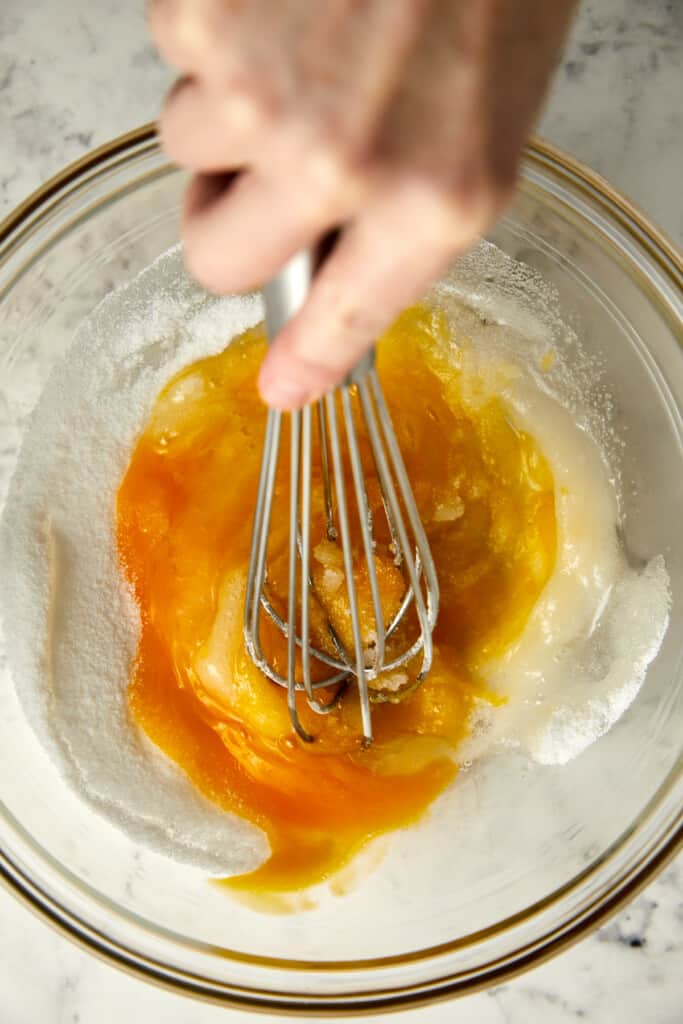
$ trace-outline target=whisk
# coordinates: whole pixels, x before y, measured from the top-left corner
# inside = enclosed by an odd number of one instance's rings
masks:
[[[254,663],[270,680],[287,690],[289,715],[294,729],[303,742],[315,739],[301,724],[296,695],[303,693],[310,708],[321,716],[330,712],[355,688],[360,707],[363,746],[369,746],[373,737],[371,705],[377,701],[400,698],[382,691],[381,679],[416,660],[415,686],[420,684],[430,670],[433,657],[432,635],[438,613],[439,589],[434,563],[377,374],[374,349],[357,364],[340,386],[302,409],[286,414],[271,408],[268,412],[254,518],[246,593],[244,626],[246,647]],[[324,600],[317,594],[311,568],[312,476],[321,477],[326,540],[341,549],[352,645],[327,618],[324,624],[324,643],[313,641],[311,623],[312,603],[325,610]],[[331,243],[329,239],[314,249],[299,252],[264,289],[267,333],[271,339],[302,306],[315,274]],[[278,466],[282,447],[284,417],[290,417],[289,515],[287,592],[279,607],[270,589],[269,542]],[[371,509],[359,437],[369,449],[379,485],[383,531],[390,538],[388,549],[404,580],[404,594],[389,621],[385,621],[376,563],[377,509]],[[360,535],[372,606],[373,630],[364,639],[352,542],[352,518]],[[264,652],[261,626],[265,615],[287,640],[286,672],[279,670]],[[319,443],[313,443],[314,423]]]

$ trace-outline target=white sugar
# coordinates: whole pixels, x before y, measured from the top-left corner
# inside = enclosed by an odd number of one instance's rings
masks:
[[[0,599],[6,631],[12,637],[11,660],[14,679],[27,715],[72,782],[93,805],[157,848],[212,870],[235,872],[257,865],[267,848],[261,832],[203,800],[180,772],[161,756],[129,719],[126,692],[138,636],[138,612],[118,573],[113,524],[115,494],[135,440],[161,387],[176,370],[197,358],[220,351],[232,337],[262,318],[258,300],[253,297],[208,302],[186,279],[176,250],[153,265],[126,290],[112,294],[80,328],[66,359],[55,369],[33,414],[10,489],[0,539],[4,571]]]
[[[582,752],[595,740],[606,733],[628,708],[640,689],[648,666],[659,649],[667,626],[670,597],[665,566],[661,556],[656,556],[641,573],[622,568],[602,615],[586,641],[578,649],[566,651],[564,659],[553,667],[559,682],[571,672],[571,687],[563,687],[562,695],[542,711],[533,729],[527,726],[529,746],[534,759],[543,764],[564,764]]]

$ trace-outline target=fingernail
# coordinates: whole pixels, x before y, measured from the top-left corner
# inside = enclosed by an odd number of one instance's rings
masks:
[[[264,401],[273,408],[285,410],[301,407],[312,397],[310,388],[305,385],[301,380],[296,380],[278,375],[272,375],[268,372],[260,375],[258,384],[260,393]]]

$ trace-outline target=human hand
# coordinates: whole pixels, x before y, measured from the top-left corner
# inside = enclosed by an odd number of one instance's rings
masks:
[[[150,0],[150,26],[161,55],[182,74],[166,101],[160,121],[161,143],[172,160],[196,173],[184,199],[183,230],[187,266],[200,283],[217,292],[242,291],[273,276],[297,250],[313,243],[332,226],[344,225],[338,244],[322,268],[300,313],[281,331],[263,363],[259,383],[264,400],[279,408],[298,407],[338,383],[403,307],[416,299],[447,266],[491,225],[512,193],[522,147],[538,112],[576,0]]]

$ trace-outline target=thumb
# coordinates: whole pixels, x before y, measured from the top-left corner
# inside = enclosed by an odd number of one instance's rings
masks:
[[[276,337],[263,363],[259,377],[259,387],[262,397],[270,406],[284,410],[297,408],[317,398],[341,382],[404,307],[420,297],[436,277],[446,269],[454,255],[466,242],[455,238],[452,229],[447,234],[428,229],[429,218],[419,217],[402,196],[395,196],[380,207],[376,207],[343,232],[336,247],[319,272],[304,306]]]

